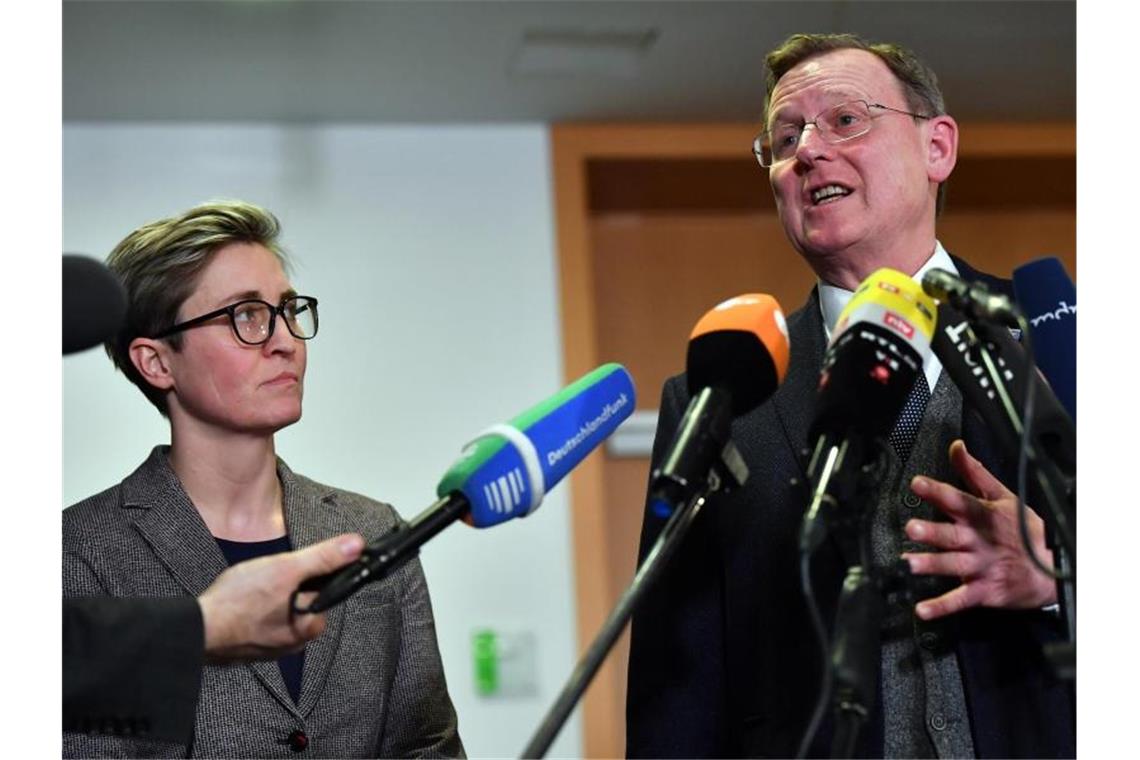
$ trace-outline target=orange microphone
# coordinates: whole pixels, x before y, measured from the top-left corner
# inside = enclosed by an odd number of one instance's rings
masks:
[[[668,517],[675,508],[702,491],[706,493],[741,485],[747,477],[747,469],[729,438],[732,419],[753,410],[773,394],[786,375],[790,351],[785,319],[777,301],[768,294],[744,294],[721,303],[705,314],[697,323],[690,338],[686,362],[688,388],[692,399],[666,456],[652,476],[651,497],[654,513],[661,517]]]

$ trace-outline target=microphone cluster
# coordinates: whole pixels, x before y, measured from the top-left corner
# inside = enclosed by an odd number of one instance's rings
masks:
[[[935,270],[924,276],[923,287],[933,294],[956,293],[967,296],[949,296],[938,308],[938,330],[933,343],[934,352],[967,400],[978,410],[1006,453],[1017,458],[1023,453],[1033,471],[1026,487],[1032,501],[1050,513],[1050,525],[1071,556],[1075,558],[1076,436],[1073,418],[1049,385],[1054,380],[1072,394],[1071,410],[1075,410],[1075,291],[1058,260],[1046,259],[1020,267],[1015,273],[1015,290],[1031,294],[1030,303],[1054,303],[1060,289],[1060,302],[1071,301],[1072,317],[1067,324],[1038,328],[1026,319],[1020,308],[1008,302],[999,311],[987,308],[996,299],[977,286],[967,287],[953,275]],[[1036,337],[1042,337],[1050,363],[1049,380],[1035,369],[1032,349]],[[1022,348],[1007,326],[1014,325],[1027,348]]]
[[[829,692],[837,714],[832,756],[851,757],[859,727],[874,704],[883,590],[891,578],[872,567],[868,503],[872,503],[885,439],[895,425],[915,383],[926,383],[923,367],[935,354],[970,404],[978,409],[1007,455],[1027,450],[1032,472],[1028,490],[1034,503],[1046,508],[1052,517],[1050,526],[1068,552],[1057,552],[1058,566],[1072,578],[1069,559],[1075,556],[1075,433],[1072,420],[1043,378],[1033,370],[1031,355],[1011,335],[1010,327],[1019,328],[1031,350],[1032,335],[1020,308],[1009,298],[943,270],[928,270],[920,286],[904,273],[882,268],[862,282],[838,320],[824,358],[809,437],[808,477],[811,493],[801,529],[801,580],[824,664],[820,698],[798,750],[804,756],[822,720]],[[1017,293],[1031,293],[1046,315],[1036,321],[1050,329],[1050,351],[1062,357],[1052,363],[1063,387],[1075,388],[1075,293],[1059,262],[1054,259],[1027,264],[1014,273]],[[839,596],[830,648],[809,576],[809,559],[828,536],[833,536],[860,560],[849,568]],[[1070,619],[1070,641],[1075,590],[1059,586],[1059,595]],[[1060,329],[1070,330],[1068,342],[1056,338]]]
[[[1006,327],[1021,324],[1023,332],[1073,328],[1076,293],[1062,293],[1058,306],[1029,323],[1012,300],[942,270],[928,271],[920,285],[902,272],[882,268],[862,282],[838,320],[824,355],[809,432],[806,468],[810,490],[800,537],[804,589],[826,662],[819,704],[799,749],[802,756],[818,727],[834,675],[837,724],[833,752],[850,753],[858,727],[874,704],[881,594],[870,560],[868,493],[883,455],[885,442],[915,384],[927,382],[923,367],[936,354],[966,398],[981,411],[1007,453],[1027,445],[1036,474],[1029,490],[1035,500],[1053,509],[1053,527],[1066,547],[1075,545],[1075,436],[1071,418]],[[685,369],[691,401],[673,438],[650,478],[649,513],[666,522],[630,584],[522,754],[526,757],[542,757],[641,600],[712,495],[744,485],[749,470],[731,438],[732,422],[763,403],[776,391],[787,371],[790,349],[783,312],[771,295],[746,294],[717,305],[698,321],[689,340]],[[437,503],[368,546],[358,563],[302,587],[320,592],[304,611],[323,611],[414,557],[425,542],[456,520],[482,529],[533,513],[547,493],[633,413],[636,398],[630,374],[618,364],[606,364],[508,422],[487,428],[468,444],[437,485]],[[831,536],[857,546],[860,562],[850,568],[840,596],[831,656],[807,571],[809,557]],[[1059,282],[1055,266],[1032,264],[1014,273],[1018,291],[1041,293],[1040,277]],[[1075,372],[1059,359],[1049,373],[1075,389]],[[1039,405],[1032,418],[1020,411],[1036,396]]]

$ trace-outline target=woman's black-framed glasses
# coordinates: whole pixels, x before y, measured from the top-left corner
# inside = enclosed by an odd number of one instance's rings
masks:
[[[276,306],[259,299],[246,299],[178,324],[152,337],[154,339],[160,339],[199,325],[224,315],[228,316],[235,335],[241,342],[251,345],[262,345],[273,336],[278,314],[282,317],[289,333],[299,339],[308,340],[316,336],[318,325],[317,298],[298,295],[285,298]]]

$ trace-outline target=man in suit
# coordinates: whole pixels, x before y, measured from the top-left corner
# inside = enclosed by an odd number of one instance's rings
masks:
[[[787,319],[793,357],[784,383],[768,402],[734,423],[733,438],[751,469],[747,485],[730,496],[714,499],[633,621],[627,709],[627,751],[630,756],[791,756],[798,751],[818,697],[823,665],[800,586],[798,533],[805,506],[803,459],[822,359],[831,329],[860,281],[885,266],[918,278],[935,266],[1008,293],[1010,283],[983,275],[947,253],[935,236],[935,220],[957,155],[958,127],[946,111],[934,74],[909,51],[897,45],[872,45],[852,35],[794,35],[769,54],[764,128],[754,150],[768,174],[784,232],[819,279],[806,304]],[[1059,635],[1059,622],[1046,607],[1056,600],[1053,581],[1032,568],[1017,535],[1014,496],[992,472],[1008,477],[1010,464],[997,455],[982,422],[934,361],[917,380],[929,395],[912,448],[889,452],[873,512],[871,541],[876,567],[886,568],[904,559],[910,564],[917,607],[898,596],[886,600],[877,701],[855,752],[861,756],[919,757],[1070,756],[1076,752],[1071,690],[1053,677],[1041,654],[1041,642]],[[810,573],[825,621],[831,621],[844,571],[852,562],[839,546],[827,543],[813,558]],[[659,462],[689,401],[683,375],[665,384],[653,459]],[[647,509],[641,536],[642,559],[665,522]],[[827,718],[807,753],[827,754],[832,728]],[[1033,515],[1031,532],[1039,555],[1047,557],[1041,520]]]

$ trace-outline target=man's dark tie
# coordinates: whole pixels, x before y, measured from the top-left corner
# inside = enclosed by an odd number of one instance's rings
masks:
[[[894,428],[888,437],[888,441],[899,457],[900,461],[905,462],[910,454],[920,426],[926,406],[930,398],[930,392],[925,375],[920,372],[906,401]]]

